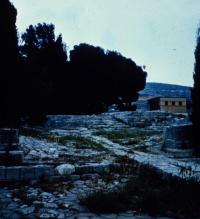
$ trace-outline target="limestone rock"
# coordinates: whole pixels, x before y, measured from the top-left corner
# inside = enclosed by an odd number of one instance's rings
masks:
[[[56,170],[56,173],[62,176],[70,175],[71,174],[75,172],[75,168],[74,165],[68,164],[64,164],[57,166],[55,170]]]

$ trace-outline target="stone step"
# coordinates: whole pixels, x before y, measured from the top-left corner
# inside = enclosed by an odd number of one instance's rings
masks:
[[[11,145],[5,144],[1,144],[0,142],[0,151],[11,150],[18,150],[19,148],[19,144],[17,143],[15,143]]]
[[[0,144],[7,145],[17,144],[19,143],[18,130],[16,129],[8,129],[4,128],[6,129],[0,129]]]
[[[7,167],[3,166],[0,166],[0,182],[11,181],[19,182],[22,181],[38,180],[43,177],[50,177],[54,175],[54,170],[53,166],[47,165],[37,165],[33,166],[11,166]]]
[[[176,158],[191,158],[193,156],[194,150],[192,149],[179,149],[169,148],[165,148],[164,151],[165,152],[167,153],[169,157]]]
[[[12,165],[20,164],[22,163],[24,159],[24,155],[23,151],[8,151],[10,152],[4,151],[0,151],[0,164],[7,164],[11,165],[14,164]]]

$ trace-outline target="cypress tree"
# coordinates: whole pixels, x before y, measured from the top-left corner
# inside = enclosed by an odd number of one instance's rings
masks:
[[[193,78],[194,80],[194,85],[192,91],[192,119],[194,130],[194,143],[196,150],[197,154],[200,155],[200,139],[199,135],[200,131],[200,28],[199,26],[197,33],[197,43],[195,51],[195,62]]]
[[[0,126],[11,126],[16,125],[16,118],[19,111],[18,107],[19,105],[17,101],[18,97],[18,82],[19,80],[17,71],[19,58],[18,47],[18,41],[16,23],[17,11],[9,0],[1,0],[0,3],[0,99],[1,103],[0,114]]]

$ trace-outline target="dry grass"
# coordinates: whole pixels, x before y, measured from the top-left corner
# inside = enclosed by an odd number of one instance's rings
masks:
[[[91,212],[102,213],[113,213],[120,212],[128,210],[133,210],[139,213],[144,212],[149,214],[153,216],[166,216],[176,218],[200,218],[200,186],[197,182],[193,181],[185,181],[180,179],[170,178],[168,180],[164,180],[161,175],[154,170],[149,167],[139,167],[135,166],[135,172],[129,180],[124,186],[118,187],[110,191],[103,190],[99,190],[89,194],[87,197],[81,197],[81,203],[89,208]]]

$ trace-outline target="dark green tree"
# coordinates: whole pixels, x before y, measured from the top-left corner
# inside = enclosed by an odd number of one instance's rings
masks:
[[[119,53],[114,51],[104,51],[101,47],[96,47],[86,44],[81,44],[75,47],[70,53],[70,60],[72,67],[73,75],[77,80],[73,87],[76,87],[75,95],[82,108],[82,110],[88,112],[93,113],[105,111],[108,106],[113,104],[117,104],[121,106],[121,110],[127,109],[131,110],[131,103],[137,100],[138,96],[138,91],[143,89],[145,85],[147,73],[143,71],[141,67],[136,65],[131,59],[127,59]]]
[[[19,95],[18,90],[19,92],[19,83],[18,85],[19,80],[18,67],[19,62],[18,45],[18,41],[16,23],[17,10],[15,8],[10,2],[9,0],[1,0],[0,3],[0,62],[0,99],[1,103],[0,114],[0,126],[13,126],[17,125],[17,119],[19,115]]]
[[[26,90],[28,91],[29,101],[27,105],[28,108],[26,110],[29,115],[35,119],[38,118],[43,117],[43,114],[53,113],[56,105],[58,104],[58,98],[56,98],[59,94],[59,81],[61,80],[65,65],[67,60],[67,56],[66,47],[62,40],[62,36],[60,35],[56,37],[55,34],[55,28],[53,24],[40,23],[35,26],[31,25],[27,28],[26,32],[21,35],[22,43],[20,46],[20,53],[24,61],[26,67],[25,68],[24,79],[26,82]],[[38,108],[37,106],[41,106]]]
[[[36,25],[35,26],[31,25],[27,28],[25,33],[23,33],[21,37],[22,41],[22,45],[20,46],[20,50],[21,54],[27,62],[36,62],[51,63],[51,62],[59,64],[61,62],[65,62],[67,59],[66,51],[66,47],[62,40],[62,36],[60,34],[57,38],[55,35],[55,26],[52,24],[40,23]]]
[[[195,51],[195,62],[193,78],[194,80],[194,85],[192,91],[192,119],[194,130],[194,143],[196,150],[197,154],[200,155],[200,139],[199,135],[200,127],[200,28],[198,28],[197,35],[197,43]]]

